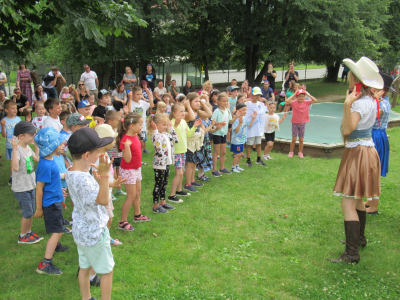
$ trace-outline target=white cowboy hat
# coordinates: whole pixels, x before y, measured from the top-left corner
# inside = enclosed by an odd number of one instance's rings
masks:
[[[379,69],[373,61],[366,57],[361,57],[359,61],[356,63],[352,60],[347,58],[342,61],[362,83],[367,86],[378,89],[383,89],[384,85],[383,77],[379,73]]]

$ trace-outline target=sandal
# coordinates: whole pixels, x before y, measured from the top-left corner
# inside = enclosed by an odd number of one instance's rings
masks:
[[[207,181],[211,178],[207,177],[204,173],[203,176],[199,177],[197,175],[197,180],[202,181]]]
[[[132,225],[131,225],[126,221],[120,221],[118,227],[118,229],[125,231],[133,231],[134,229]]]
[[[152,219],[146,216],[142,216],[144,215],[140,214],[139,217],[134,217],[133,222],[147,222],[151,220]]]
[[[110,242],[110,244],[115,246],[122,245],[122,241],[121,243],[118,239],[112,239],[111,237]]]

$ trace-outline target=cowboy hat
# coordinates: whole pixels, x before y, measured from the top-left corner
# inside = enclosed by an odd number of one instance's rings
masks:
[[[390,92],[396,92],[394,88],[392,87],[393,79],[389,74],[384,72],[380,72],[381,77],[382,76],[384,83],[384,87],[389,89]]]
[[[379,70],[375,63],[368,58],[363,56],[357,63],[350,59],[344,59],[343,62],[362,83],[367,86],[378,89],[383,89],[384,83],[382,76],[379,74]]]

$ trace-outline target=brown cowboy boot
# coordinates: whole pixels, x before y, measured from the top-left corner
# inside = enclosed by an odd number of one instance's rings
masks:
[[[360,259],[358,248],[360,232],[360,221],[345,221],[344,224],[345,226],[346,244],[345,250],[341,256],[337,259],[327,259],[334,263],[342,263],[340,262],[354,263],[352,262],[358,263]]]
[[[359,244],[361,247],[365,247],[367,245],[367,241],[365,235],[366,217],[366,211],[364,211],[356,210],[359,218],[360,226]]]

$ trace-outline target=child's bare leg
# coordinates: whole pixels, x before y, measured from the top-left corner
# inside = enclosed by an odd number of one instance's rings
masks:
[[[47,259],[52,259],[54,252],[60,239],[62,235],[62,233],[53,233],[49,239],[46,246],[46,249],[44,258]]]
[[[27,219],[23,217],[21,220],[21,234],[24,235],[29,232],[31,231],[32,219],[32,217],[28,219]]]
[[[198,171],[198,177],[201,178],[204,174],[204,170],[201,168],[199,168]]]
[[[213,170],[211,171],[216,171],[217,169],[217,163],[218,159],[217,158],[220,152],[220,144],[214,144],[213,147]]]
[[[379,199],[373,199],[371,202],[370,207],[365,210],[368,212],[374,212],[378,211]]]
[[[235,154],[233,161],[233,166],[239,165],[242,155],[242,153],[238,153],[240,154]]]
[[[80,268],[79,272],[78,277],[79,284],[82,296],[82,300],[84,300],[91,299],[90,288],[90,282],[89,267],[88,269],[84,269]]]
[[[260,157],[261,155],[261,144],[257,144],[259,145],[256,145],[257,157]]]
[[[172,182],[171,187],[171,189],[170,196],[174,196],[176,193],[176,191],[180,192],[182,189],[183,172],[183,168],[179,169],[176,169],[176,175]]]
[[[268,140],[267,145],[264,150],[264,155],[269,155],[269,154],[271,151],[273,147],[274,143],[275,142],[269,141]]]
[[[220,144],[220,169],[223,169],[225,164],[225,159],[226,151],[227,147],[226,149],[226,143],[222,144]]]
[[[246,147],[247,159],[250,160],[250,157],[252,145],[250,145],[246,144]]]
[[[190,185],[191,184],[192,170],[191,163],[187,163],[186,167],[185,176],[185,182],[186,180],[185,184],[187,185]]]
[[[122,207],[121,216],[121,220],[119,221],[127,221],[127,219],[129,212],[130,208],[132,205],[135,197],[136,191],[136,185],[134,184],[125,184],[125,188],[127,193],[127,196],[125,201]]]
[[[292,140],[290,146],[290,152],[294,152],[295,144],[297,140],[297,136],[293,137],[292,136]]]
[[[300,136],[299,141],[299,152],[301,152],[302,154],[303,150],[303,146],[304,138],[301,138]]]
[[[226,138],[227,138],[227,142],[230,142],[231,140],[231,138],[232,128],[228,128],[228,132]]]
[[[133,202],[134,215],[137,216],[141,214],[140,208],[140,204],[141,186],[141,181],[137,181],[135,185],[135,196]]]
[[[102,274],[101,279],[100,287],[101,291],[101,299],[104,300],[110,300],[111,298],[112,289],[113,271],[109,272],[111,273],[106,274]]]
[[[112,218],[109,218],[109,219],[107,223],[107,228],[111,228],[110,227],[112,223]]]

